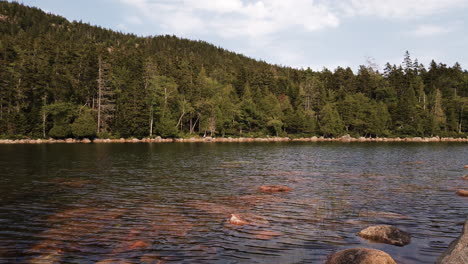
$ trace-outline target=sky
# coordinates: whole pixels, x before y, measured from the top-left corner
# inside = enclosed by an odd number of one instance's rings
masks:
[[[407,49],[413,58],[427,66],[432,59],[450,65],[459,62],[464,69],[468,69],[468,0],[82,0],[78,1],[58,0],[20,0],[23,4],[38,7],[47,12],[60,15],[70,20],[80,21],[126,33],[131,33],[141,36],[159,35],[168,34],[195,40],[203,40],[231,51],[271,63],[298,68],[311,68],[318,71],[324,68],[334,69],[338,66],[355,69],[372,61],[382,70],[387,62],[394,64],[400,64]]]

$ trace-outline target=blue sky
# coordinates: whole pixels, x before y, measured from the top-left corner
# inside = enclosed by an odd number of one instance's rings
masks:
[[[401,64],[406,49],[410,51],[412,58],[416,58],[427,66],[431,59],[451,65],[458,61],[464,69],[468,68],[468,0],[271,0],[82,0],[78,1],[50,0],[22,0],[24,4],[38,7],[48,12],[61,15],[71,20],[79,20],[119,31],[145,36],[150,35],[172,34],[189,39],[203,40],[230,50],[272,63],[301,68],[310,67],[316,71],[326,67],[333,69],[337,66],[357,68],[371,58],[382,70],[386,62]]]

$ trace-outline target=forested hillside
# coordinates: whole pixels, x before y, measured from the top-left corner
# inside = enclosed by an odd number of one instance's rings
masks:
[[[360,67],[356,73],[349,68],[325,69],[319,72],[289,68],[254,60],[201,41],[194,41],[171,36],[141,37],[120,33],[79,22],[69,22],[64,18],[16,3],[0,1],[0,136],[9,138],[22,137],[151,137],[219,136],[297,136],[320,135],[331,137],[346,134],[371,137],[412,136],[465,136],[468,131],[468,72],[458,64],[450,66],[433,61],[426,67],[411,58],[408,52],[402,59],[402,65],[385,65],[382,73],[370,65]]]

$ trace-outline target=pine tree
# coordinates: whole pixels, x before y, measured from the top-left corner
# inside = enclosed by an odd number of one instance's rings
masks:
[[[342,120],[335,106],[331,103],[326,103],[323,107],[320,112],[320,130],[324,136],[331,137],[335,137],[341,135],[343,132],[344,125]]]

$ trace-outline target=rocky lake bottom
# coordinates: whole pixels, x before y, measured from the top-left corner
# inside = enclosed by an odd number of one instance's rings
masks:
[[[397,263],[433,263],[460,233],[468,213],[468,198],[456,195],[457,189],[468,189],[468,181],[461,179],[468,171],[463,167],[468,163],[468,148],[466,143],[447,143],[317,142],[272,142],[266,143],[193,143],[79,144],[0,145],[0,263],[117,263],[233,263],[324,263],[330,254],[343,249],[359,247],[378,249],[390,254]],[[409,234],[412,242],[402,246],[373,242],[357,235],[361,230],[374,225],[391,225]],[[288,188],[272,191],[261,186],[278,185]]]

